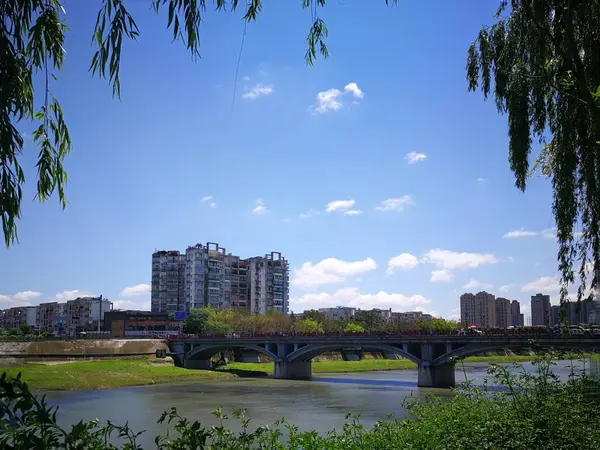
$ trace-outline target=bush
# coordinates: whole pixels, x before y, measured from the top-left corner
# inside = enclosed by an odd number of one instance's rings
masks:
[[[346,424],[339,430],[332,431],[323,436],[315,432],[300,432],[297,427],[282,420],[276,422],[273,427],[264,426],[251,430],[244,410],[235,411],[231,416],[241,423],[241,432],[232,432],[226,425],[228,418],[220,409],[213,414],[222,421],[219,426],[207,427],[196,421],[190,421],[180,416],[174,408],[161,416],[158,422],[171,424],[171,432],[155,438],[156,448],[164,450],[205,449],[246,449],[250,448],[322,450],[405,449],[506,449],[515,450],[546,449],[597,449],[600,441],[600,410],[597,396],[599,385],[585,376],[573,377],[566,383],[561,382],[551,373],[552,361],[541,357],[536,363],[536,372],[528,373],[523,370],[509,371],[505,367],[493,366],[489,369],[495,384],[503,389],[491,392],[486,387],[480,388],[467,384],[460,387],[451,399],[444,401],[433,398],[410,401],[407,406],[413,419],[395,420],[392,416],[367,429],[361,424],[359,415],[348,415]],[[44,398],[34,397],[20,377],[8,380],[4,374],[0,379],[0,449],[142,449],[136,442],[140,435],[127,427],[95,421],[75,424],[67,431],[56,425],[56,408],[48,408]],[[122,443],[117,446],[109,442],[113,435]]]

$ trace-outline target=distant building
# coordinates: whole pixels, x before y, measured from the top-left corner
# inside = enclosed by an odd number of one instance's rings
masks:
[[[411,311],[409,312],[392,312],[392,320],[400,322],[404,322],[412,325],[417,322],[431,321],[434,318],[429,314],[422,313],[421,311]]]
[[[520,304],[517,300],[513,300],[511,303],[511,320],[510,325],[513,326],[524,326],[524,316],[520,311]]]
[[[539,293],[531,297],[531,321],[532,326],[550,326],[551,315],[550,296]]]
[[[330,319],[339,320],[348,320],[353,318],[357,310],[356,308],[350,307],[339,306],[331,308],[320,308],[318,311],[323,314],[326,318]]]
[[[493,328],[496,324],[496,308],[495,295],[483,291],[476,294],[468,293],[463,294],[460,298],[461,312],[461,322],[467,326],[474,325],[486,328]]]
[[[235,308],[258,314],[265,314],[270,311],[279,311],[287,314],[289,293],[289,264],[280,252],[272,252],[264,256],[245,259],[227,252],[217,243],[209,242],[188,247],[184,255],[177,251],[157,251],[152,256],[152,287],[151,308],[153,312],[167,312],[171,313],[188,311],[195,308],[208,307],[219,309]]]
[[[580,302],[566,302],[566,317],[568,325],[598,324],[600,317],[600,302],[593,300],[583,300]],[[561,305],[552,305],[550,314],[551,318],[551,325],[556,326],[561,324],[560,318],[561,316]]]
[[[140,337],[144,336],[151,337],[156,336],[165,337],[171,335],[175,335],[180,332],[181,322],[174,320],[170,314],[166,312],[132,311],[129,310],[125,311],[113,311],[105,313],[104,328],[105,331],[110,331],[111,337]]]
[[[496,319],[495,326],[501,328],[505,329],[512,325],[512,316],[511,301],[505,298],[499,297],[495,301],[496,315]]]
[[[164,311],[172,313],[180,311],[185,311],[185,277],[186,261],[185,256],[178,251],[158,251],[152,254],[151,297],[151,307],[152,311]]]
[[[24,325],[27,325],[32,328],[36,327],[36,306],[22,306],[20,307],[15,307],[3,310],[0,310],[0,328],[3,328],[7,330],[20,327]]]
[[[96,331],[101,328],[105,313],[112,311],[112,303],[108,300],[97,297],[81,297],[66,302],[64,309],[64,314],[66,321],[63,326],[65,334],[72,335],[78,332],[89,331]]]
[[[250,300],[249,311],[254,314],[266,314],[270,311],[275,311],[288,314],[289,286],[289,263],[280,252],[272,252],[262,257],[255,257],[247,259],[249,271],[249,298]]]

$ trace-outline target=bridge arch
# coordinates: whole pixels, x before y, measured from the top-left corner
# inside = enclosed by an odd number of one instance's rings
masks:
[[[213,356],[221,351],[233,349],[251,350],[262,354],[268,357],[274,361],[277,359],[277,355],[268,350],[264,347],[254,344],[237,344],[233,342],[219,345],[209,344],[205,345],[201,344],[198,345],[185,355],[185,360],[208,360]]]
[[[342,351],[356,346],[346,344],[346,345],[338,343],[336,344],[309,344],[296,350],[288,355],[286,359],[290,362],[299,361],[308,361],[323,353],[335,351]],[[361,351],[368,352],[376,352],[391,353],[399,355],[413,362],[418,365],[422,362],[419,358],[400,348],[392,345],[380,344],[361,344],[355,347],[360,347]]]
[[[506,349],[514,350],[529,349],[536,347],[540,348],[567,351],[582,351],[600,349],[600,339],[596,345],[583,345],[577,342],[572,342],[559,340],[551,343],[514,342],[508,343],[495,343],[469,344],[447,353],[439,357],[432,361],[432,365],[437,366],[445,364],[452,358],[462,358],[476,355],[484,352],[501,350]]]

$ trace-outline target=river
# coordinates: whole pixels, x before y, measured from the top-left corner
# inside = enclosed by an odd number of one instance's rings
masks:
[[[156,421],[162,412],[174,406],[182,416],[208,424],[218,423],[212,412],[220,407],[228,414],[239,408],[246,408],[253,427],[271,423],[283,417],[303,430],[313,429],[323,432],[343,424],[345,413],[362,413],[361,421],[366,425],[371,425],[391,412],[398,418],[405,416],[404,401],[410,397],[431,394],[442,396],[453,395],[449,390],[416,387],[417,373],[413,370],[393,371],[321,375],[310,381],[293,381],[262,378],[242,378],[229,381],[205,381],[181,384],[166,384],[85,392],[54,392],[46,394],[50,403],[59,406],[58,420],[63,425],[73,424],[82,419],[89,420],[96,418],[122,424],[128,421],[134,431],[148,430],[138,441],[146,448],[154,448],[153,437],[165,431],[167,427],[157,425]],[[467,378],[480,386],[484,382],[488,365],[483,363],[471,363],[457,366],[456,381],[461,382]],[[566,380],[571,372],[571,362],[559,360],[553,370],[559,377]],[[532,365],[526,362],[523,367],[532,371]],[[235,423],[232,419],[229,428],[236,429]]]

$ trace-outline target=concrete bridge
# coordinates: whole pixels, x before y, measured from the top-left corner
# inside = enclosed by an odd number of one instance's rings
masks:
[[[399,356],[412,361],[418,365],[418,387],[429,387],[446,388],[455,386],[455,363],[457,359],[486,352],[505,349],[518,350],[536,347],[555,350],[576,351],[592,351],[600,349],[600,337],[588,336],[572,336],[566,337],[548,335],[532,336],[454,336],[424,335],[422,336],[347,336],[339,337],[323,336],[293,337],[213,338],[207,337],[172,339],[169,344],[172,356],[185,368],[194,369],[212,369],[211,357],[222,351],[230,349],[237,351],[243,361],[256,360],[259,353],[268,357],[275,363],[274,378],[281,379],[310,379],[312,375],[311,361],[314,357],[326,352],[340,351],[345,355],[345,359],[358,360],[362,352],[382,352],[388,359],[395,359]]]

